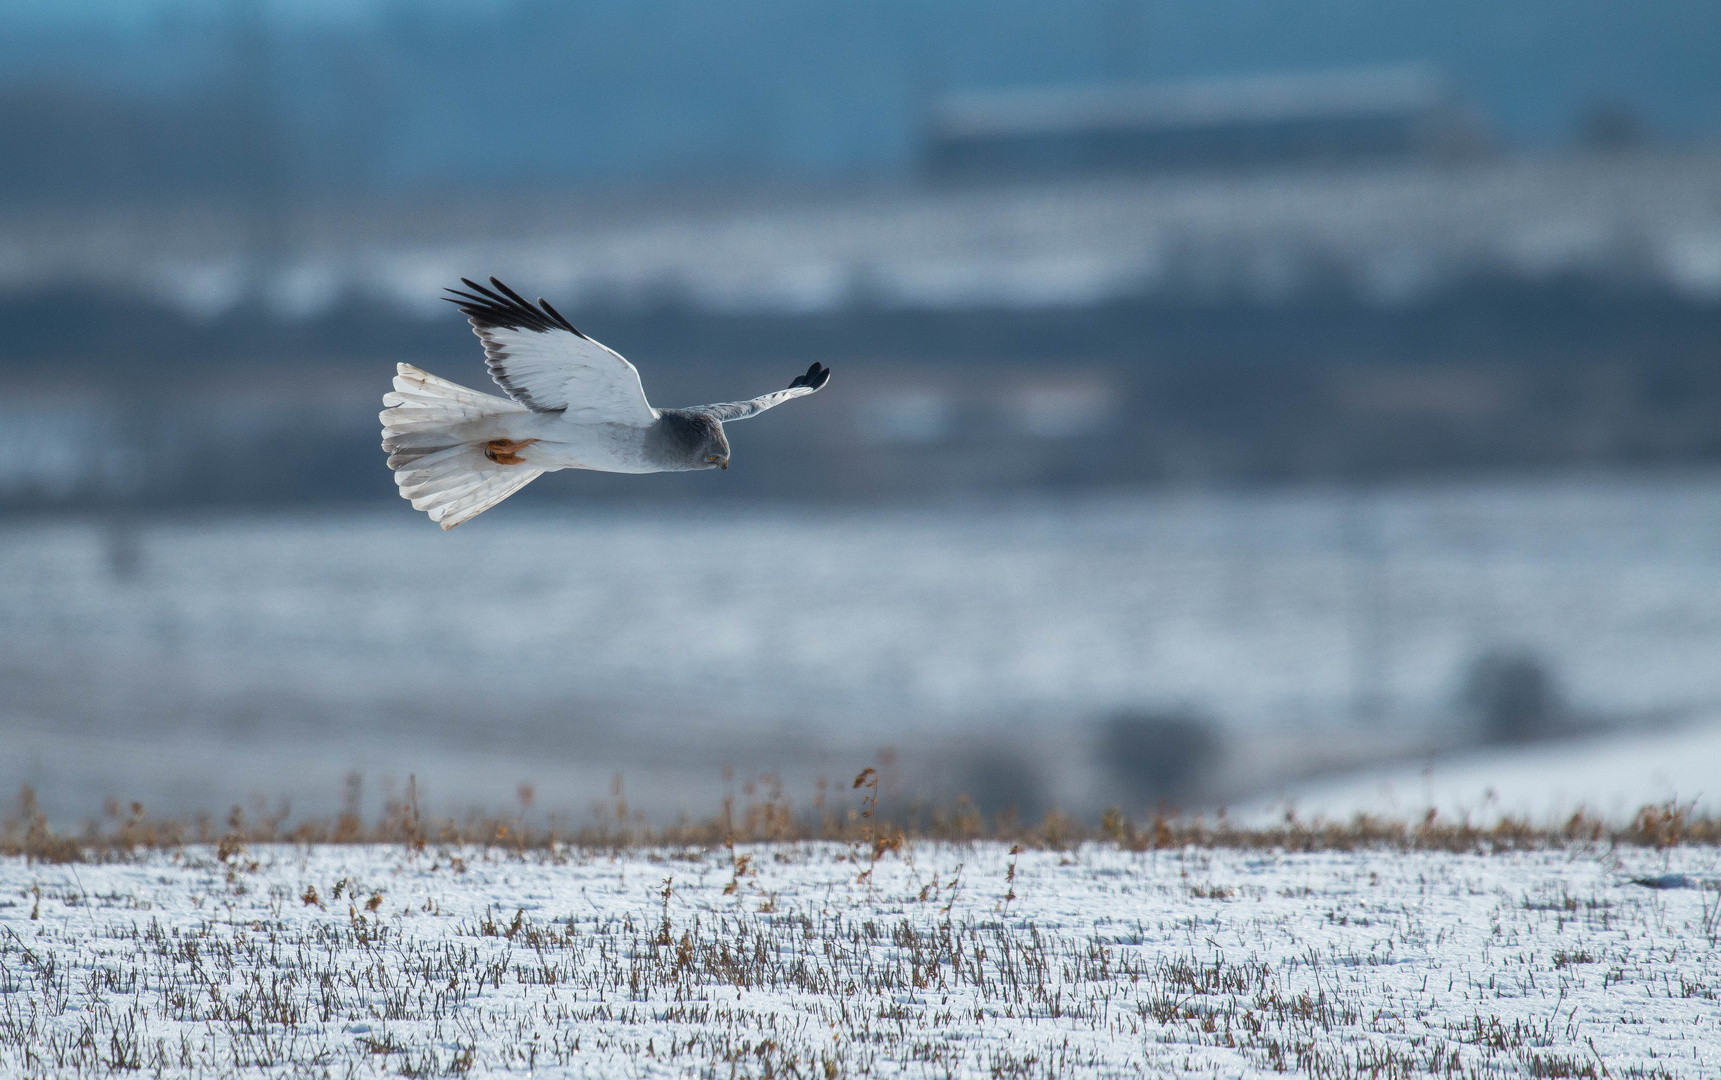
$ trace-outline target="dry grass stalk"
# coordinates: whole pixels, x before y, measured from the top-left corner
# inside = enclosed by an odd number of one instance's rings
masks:
[[[655,826],[629,811],[617,780],[614,805],[583,827],[553,818],[539,825],[526,818],[534,797],[523,785],[520,814],[427,818],[420,812],[417,780],[409,781],[404,799],[386,801],[380,818],[367,822],[360,813],[361,780],[349,778],[341,811],[334,818],[306,817],[289,827],[286,803],[268,811],[260,799],[251,816],[236,806],[219,831],[205,814],[188,821],[152,817],[135,801],[123,816],[111,799],[106,821],[92,818],[76,833],[54,829],[30,786],[19,792],[15,812],[0,820],[0,854],[49,863],[111,859],[194,844],[214,845],[230,871],[244,870],[249,844],[400,844],[421,852],[428,846],[498,848],[517,852],[571,848],[617,852],[647,848],[730,849],[739,844],[818,840],[846,844],[863,885],[881,859],[917,839],[965,842],[995,840],[1033,849],[1067,850],[1083,843],[1109,843],[1128,851],[1210,848],[1311,852],[1380,848],[1455,852],[1525,850],[1580,844],[1657,848],[1721,845],[1721,819],[1680,802],[1644,806],[1623,824],[1579,811],[1562,821],[1542,822],[1506,816],[1488,824],[1445,818],[1431,810],[1415,822],[1359,814],[1347,820],[1303,820],[1290,813],[1274,825],[1237,827],[1222,811],[1214,817],[1160,813],[1138,821],[1113,808],[1095,825],[1054,809],[1036,824],[1003,814],[988,825],[965,798],[950,806],[881,805],[878,771],[868,768],[855,778],[861,801],[841,813],[821,794],[812,807],[797,811],[774,783],[738,813],[728,796],[715,816]],[[749,855],[732,856],[736,891],[750,874]]]

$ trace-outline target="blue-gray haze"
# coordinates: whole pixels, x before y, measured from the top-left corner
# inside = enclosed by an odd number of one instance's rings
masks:
[[[285,171],[303,182],[390,188],[488,183],[601,182],[643,177],[702,181],[764,175],[891,174],[911,168],[925,99],[939,90],[1119,78],[1147,80],[1428,60],[1449,72],[1506,141],[1549,144],[1570,138],[1585,109],[1604,102],[1630,109],[1655,133],[1680,139],[1721,133],[1721,5],[1711,0],[1449,0],[1435,5],[1409,0],[875,0],[705,0],[382,0],[342,5],[323,0],[90,0],[48,5],[9,0],[0,6],[0,93],[43,115],[19,139],[53,140],[59,115],[69,127],[103,99],[181,110],[192,128],[249,127],[247,104],[263,101],[279,126]],[[203,144],[187,137],[172,152],[196,159]]]

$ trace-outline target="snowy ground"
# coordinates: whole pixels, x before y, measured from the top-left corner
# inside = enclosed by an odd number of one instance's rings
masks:
[[[1071,853],[919,843],[872,865],[836,845],[787,845],[715,852],[539,855],[330,847],[156,854],[128,864],[48,866],[0,860],[0,1075],[91,1075],[139,1067],[149,1076],[538,1074],[553,1076],[1214,1076],[1712,1077],[1721,1073],[1721,965],[1717,850],[1567,850],[1489,855],[1377,852],[1293,854],[1199,850],[1137,854],[1091,845]],[[1631,877],[1686,874],[1685,888],[1649,889]]]
[[[1507,815],[1533,821],[1559,820],[1579,810],[1612,820],[1628,819],[1638,807],[1670,803],[1689,805],[1697,812],[1721,813],[1721,720],[1712,716],[1703,722],[1664,731],[1606,735],[1526,746],[1480,749],[1431,761],[1383,768],[1291,786],[1280,795],[1233,809],[1233,819],[1257,824],[1278,819],[1289,808],[1305,819],[1348,820],[1358,812],[1393,819],[1414,819],[1431,806],[1447,818],[1489,823]]]

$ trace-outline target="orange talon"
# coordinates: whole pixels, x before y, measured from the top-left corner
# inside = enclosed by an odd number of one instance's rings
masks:
[[[516,465],[525,463],[525,459],[519,456],[519,451],[540,440],[534,439],[519,441],[507,439],[496,439],[486,443],[484,453],[490,461],[504,465]]]

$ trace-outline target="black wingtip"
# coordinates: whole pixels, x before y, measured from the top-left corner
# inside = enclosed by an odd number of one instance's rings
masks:
[[[829,368],[815,362],[809,368],[806,373],[799,376],[790,384],[790,388],[807,387],[816,391],[828,382],[831,373]]]
[[[487,287],[465,277],[460,279],[469,291],[464,292],[453,288],[444,289],[450,295],[442,298],[451,301],[479,327],[504,327],[542,332],[565,330],[583,337],[563,316],[542,299],[534,306],[493,275],[489,280],[492,287]]]
[[[546,300],[540,296],[537,301],[538,305],[565,329],[584,339],[584,334],[579,331]]]

